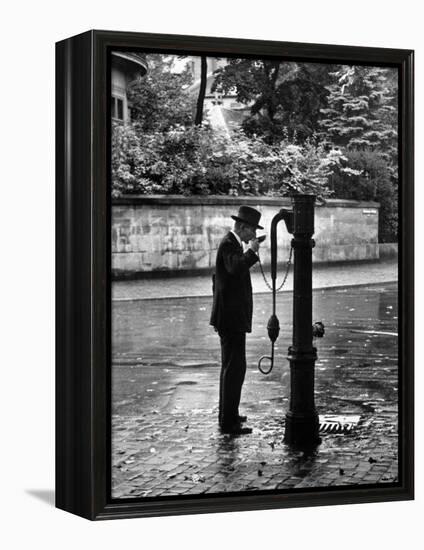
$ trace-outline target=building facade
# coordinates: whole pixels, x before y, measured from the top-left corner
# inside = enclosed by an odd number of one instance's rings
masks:
[[[113,120],[120,121],[126,123],[131,119],[130,111],[131,106],[128,100],[127,93],[128,85],[135,80],[141,78],[146,74],[148,67],[145,55],[131,52],[113,51],[111,57],[111,115]]]

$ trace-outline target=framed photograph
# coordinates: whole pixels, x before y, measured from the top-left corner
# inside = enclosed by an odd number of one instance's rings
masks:
[[[100,31],[91,31],[56,43],[56,203],[57,209],[56,506],[90,520],[402,500],[413,499],[413,51],[406,50]]]

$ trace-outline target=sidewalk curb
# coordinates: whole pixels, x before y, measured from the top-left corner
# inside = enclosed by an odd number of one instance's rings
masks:
[[[147,301],[176,300],[181,300],[189,298],[212,298],[212,293],[206,293],[204,294],[189,294],[181,296],[182,295],[167,295],[165,296],[125,298],[124,297],[111,299],[112,302],[124,302]],[[398,283],[398,279],[390,279],[377,282],[361,283],[354,283],[348,284],[313,287],[313,292],[323,290],[338,290],[343,288],[360,287],[379,286],[383,284],[391,284]],[[253,291],[253,296],[264,295],[271,294],[271,290],[264,291]],[[293,292],[293,289],[280,290],[278,294]]]

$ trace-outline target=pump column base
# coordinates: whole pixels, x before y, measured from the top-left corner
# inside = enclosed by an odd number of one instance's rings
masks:
[[[285,431],[284,442],[294,446],[311,448],[321,442],[319,435],[319,419],[314,400],[314,368],[316,357],[316,348],[312,347],[301,349],[295,346],[290,346],[288,350],[288,359],[290,363],[290,380],[291,388],[290,407],[285,418]]]
[[[321,443],[321,439],[319,436],[319,419],[318,414],[314,413],[309,415],[287,412],[285,419],[285,428],[284,443],[301,448],[308,448],[316,446]]]

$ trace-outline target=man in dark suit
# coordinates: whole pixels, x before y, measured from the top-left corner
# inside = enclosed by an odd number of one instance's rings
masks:
[[[251,279],[249,270],[258,260],[259,242],[256,238],[256,229],[264,229],[258,224],[261,214],[257,210],[248,206],[241,206],[237,216],[231,216],[235,221],[233,230],[226,234],[219,246],[216,259],[216,268],[214,276],[213,303],[210,324],[214,326],[220,337],[222,363],[220,377],[219,408],[219,424],[223,432],[235,435],[251,433],[252,429],[241,425],[247,418],[239,415],[239,407],[241,392],[246,370],[246,333],[251,331],[253,307]],[[243,251],[243,242],[249,245],[246,251]]]

